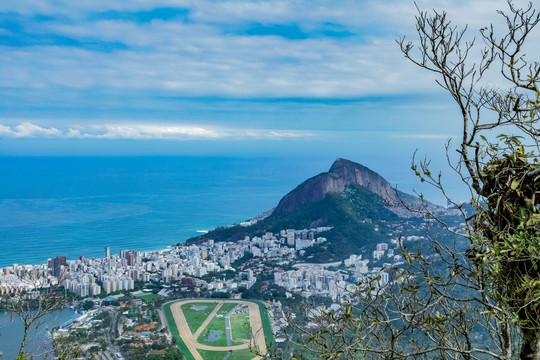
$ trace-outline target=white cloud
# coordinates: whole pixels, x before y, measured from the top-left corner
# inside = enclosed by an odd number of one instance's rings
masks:
[[[79,138],[83,137],[83,136],[80,131],[81,130],[71,128],[70,127],[65,135],[65,137],[70,138]]]
[[[111,89],[119,92],[130,89],[139,89],[151,92],[158,90],[178,96],[269,97],[306,97],[325,98],[407,93],[434,89],[431,74],[416,68],[405,60],[393,40],[405,32],[413,36],[415,8],[412,1],[340,1],[339,6],[324,0],[304,1],[183,1],[163,0],[150,3],[143,1],[62,1],[20,0],[0,3],[0,10],[32,14],[64,14],[71,21],[51,21],[39,23],[40,33],[60,35],[92,44],[107,43],[128,45],[127,49],[97,51],[83,45],[79,48],[53,45],[18,48],[0,52],[0,82],[14,88]],[[240,33],[227,33],[227,26],[248,26],[253,23],[297,25],[305,28],[324,23],[336,24],[358,35],[351,38],[335,38],[319,37],[295,40],[274,36],[250,36]],[[494,8],[505,8],[505,1],[476,0],[472,1],[445,1],[436,4],[438,8],[447,9],[457,24],[470,23],[473,31],[497,18]],[[88,20],[88,15],[109,10],[128,11],[150,10],[161,6],[187,7],[191,10],[189,23],[158,21],[139,23],[122,19]],[[423,0],[418,2],[420,9],[431,9],[432,2]]]
[[[226,1],[204,0],[154,0],[150,2],[143,0],[111,0],[107,1],[81,0],[75,2],[71,0],[50,1],[46,0],[19,0],[0,2],[0,11],[11,11],[29,16],[39,14],[55,16],[60,15],[78,19],[85,18],[88,14],[111,11],[145,11],[161,7],[177,7],[190,9],[190,19],[200,22],[235,24],[243,22],[279,23],[292,22],[332,21],[343,24],[354,25],[370,23],[388,24],[406,24],[415,13],[414,1],[390,0],[386,1],[374,0],[342,0],[335,2],[324,0],[303,0],[299,1],[283,0],[240,0]],[[452,15],[456,15],[456,23],[485,24],[494,13],[495,9],[506,9],[506,0],[447,0],[435,2],[428,0],[417,0],[418,8],[428,10],[434,8],[447,11]],[[527,0],[517,0],[518,5],[526,4]]]
[[[2,82],[16,88],[60,88],[85,89],[96,88],[113,89],[117,91],[137,89],[149,91],[165,91],[178,96],[284,97],[353,97],[371,94],[395,93],[418,87],[419,80],[426,81],[426,76],[410,76],[402,70],[409,66],[402,57],[393,40],[367,44],[341,43],[325,39],[313,39],[300,42],[277,37],[233,37],[226,39],[213,36],[189,36],[182,40],[174,40],[168,45],[171,49],[157,49],[151,52],[139,52],[131,50],[108,53],[62,47],[28,48],[0,54],[0,62],[3,66]]]
[[[28,122],[24,122],[14,127],[5,126],[0,124],[0,137],[21,138],[49,137],[58,137],[62,136],[61,131],[55,128],[46,128],[38,126]]]
[[[177,140],[186,139],[215,139],[223,136],[223,134],[211,129],[206,129],[201,127],[189,126],[163,125],[152,124],[107,124],[93,127],[99,132],[97,134],[87,133],[82,136],[107,139],[173,139]]]
[[[395,134],[390,134],[390,136],[396,138],[411,139],[432,140],[449,140],[453,138],[456,138],[456,135],[445,134],[427,133],[417,133],[413,134],[409,133],[401,133],[397,134],[393,133]]]
[[[126,123],[120,124],[103,124],[84,127],[80,126],[71,127],[64,131],[54,128],[44,128],[28,122],[24,122],[13,127],[0,124],[0,137],[21,138],[54,138],[105,139],[114,140],[118,139],[141,140],[209,140],[230,139],[234,140],[253,139],[269,139],[304,138],[316,137],[320,135],[314,132],[299,130],[248,129],[236,128],[218,128],[188,125],[162,124],[157,123],[149,124]]]
[[[13,132],[11,128],[7,126],[5,126],[0,124],[0,137],[13,137]]]
[[[414,39],[414,18],[416,11],[412,1],[393,0],[293,1],[276,0],[196,1],[159,0],[150,2],[140,0],[126,1],[19,0],[0,2],[0,10],[18,12],[28,17],[22,23],[32,23],[31,14],[51,15],[55,19],[34,23],[32,29],[23,38],[51,34],[60,39],[68,38],[89,46],[64,46],[54,41],[25,46],[0,46],[0,108],[15,109],[14,116],[27,116],[27,109],[51,110],[46,116],[59,109],[73,118],[87,117],[89,123],[108,118],[107,111],[112,110],[118,119],[149,119],[168,110],[167,119],[188,118],[219,123],[209,109],[202,116],[197,103],[183,113],[180,98],[254,99],[283,98],[350,99],[388,95],[392,100],[421,93],[441,91],[435,83],[433,74],[418,68],[403,58],[394,39],[405,33]],[[264,138],[279,139],[309,136],[305,133],[264,130],[222,129],[200,126],[115,124],[78,128],[69,123],[61,126],[63,138],[140,139],[175,139]],[[417,0],[420,9],[446,9],[457,24],[471,23],[471,32],[498,17],[493,9],[506,7],[504,0],[457,0],[438,2]],[[344,38],[317,36],[305,39],[289,39],[285,37],[248,35],[239,31],[257,23],[268,25],[278,24],[296,26],[307,33],[327,23],[356,35]],[[109,10],[128,11],[149,10],[163,6],[188,7],[190,22],[170,21],[135,22],[120,18],[95,19],[92,15]],[[239,127],[280,127],[274,124],[297,121],[296,128],[311,127],[304,115],[289,109],[286,121],[278,111],[264,111],[247,115],[248,109],[236,119],[229,108],[220,120]],[[360,107],[341,104],[339,110],[328,110],[331,115],[310,111],[310,121],[325,123],[311,128],[331,128],[331,117],[336,117],[335,128],[343,127],[340,122]],[[29,130],[2,127],[0,137],[22,137]],[[127,47],[106,49],[107,44],[123,44]],[[32,136],[60,136],[35,132]],[[532,56],[539,51],[539,47],[526,52]],[[381,109],[381,118],[393,116]],[[359,116],[358,123],[370,121]]]

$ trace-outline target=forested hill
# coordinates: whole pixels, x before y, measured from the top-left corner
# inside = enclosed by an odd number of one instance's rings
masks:
[[[388,241],[393,227],[412,215],[406,210],[397,206],[397,202],[404,201],[410,204],[417,204],[418,200],[412,196],[398,192],[380,175],[361,165],[345,159],[337,159],[328,172],[317,175],[307,180],[283,197],[270,216],[248,227],[238,225],[216,229],[208,233],[188,240],[187,243],[198,243],[211,239],[218,241],[236,241],[248,236],[261,236],[268,231],[276,233],[284,229],[307,229],[324,226],[333,228],[323,234],[329,241],[322,247],[311,250],[314,261],[339,260],[353,253],[359,253],[379,242]]]

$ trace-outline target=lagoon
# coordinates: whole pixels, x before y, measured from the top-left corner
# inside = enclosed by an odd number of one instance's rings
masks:
[[[47,358],[51,360],[51,343],[50,332],[53,327],[60,325],[74,316],[75,312],[71,309],[66,309],[49,314],[44,317],[42,321],[43,325],[33,330],[29,333],[26,351],[35,356],[34,360],[42,360],[48,354]],[[15,359],[18,353],[24,330],[22,322],[16,317],[10,318],[10,316],[5,314],[0,314],[0,351],[3,359]]]

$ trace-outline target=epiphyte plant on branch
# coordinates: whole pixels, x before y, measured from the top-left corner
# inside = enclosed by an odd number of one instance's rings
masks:
[[[497,12],[505,24],[503,31],[491,25],[480,30],[479,39],[467,41],[467,29],[454,26],[444,12],[419,12],[416,18],[417,42],[410,42],[404,37],[397,40],[404,57],[422,68],[435,74],[437,83],[449,94],[459,109],[462,136],[456,150],[459,157],[455,162],[451,157],[452,146],[447,145],[448,163],[470,190],[472,212],[465,210],[469,206],[453,201],[446,191],[441,173],[432,171],[429,160],[413,161],[412,169],[421,180],[437,188],[460,212],[464,226],[457,228],[424,206],[424,215],[446,230],[446,235],[429,232],[425,243],[414,250],[401,249],[407,265],[390,271],[392,280],[389,285],[381,288],[378,277],[362,280],[354,290],[344,289],[341,311],[331,311],[306,309],[305,318],[318,326],[306,328],[291,320],[290,339],[297,342],[306,351],[327,359],[433,359],[517,359],[540,360],[540,175],[538,129],[540,110],[540,64],[527,58],[523,50],[537,33],[540,16],[532,3],[520,8],[509,0],[507,10]],[[495,76],[497,88],[484,85],[493,82]]]
[[[466,254],[469,263],[464,280],[472,284],[479,295],[474,299],[495,322],[502,358],[513,358],[518,348],[521,359],[540,359],[540,223],[540,166],[538,162],[538,147],[540,99],[540,64],[536,61],[529,61],[524,52],[526,41],[540,21],[539,15],[530,2],[525,8],[517,8],[513,2],[508,2],[508,12],[499,11],[507,26],[502,36],[498,36],[493,25],[480,30],[484,45],[478,65],[468,60],[475,43],[464,41],[465,30],[453,27],[444,14],[435,12],[433,17],[422,11],[417,18],[417,29],[419,36],[418,52],[414,53],[415,46],[403,38],[399,42],[402,51],[407,58],[417,65],[438,75],[437,83],[450,94],[460,110],[462,125],[462,137],[458,151],[460,159],[453,167],[470,189],[474,215],[468,218],[465,236],[471,242]],[[421,178],[445,192],[440,176],[434,177],[429,170],[429,163],[424,161],[412,166]],[[495,68],[507,85],[506,89],[495,89],[481,85],[484,77]],[[487,139],[500,132],[493,141]]]

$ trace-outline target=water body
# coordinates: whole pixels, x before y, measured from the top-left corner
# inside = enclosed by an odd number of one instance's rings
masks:
[[[0,267],[15,264],[44,263],[51,257],[65,255],[72,260],[82,255],[89,257],[103,257],[104,247],[109,245],[113,253],[122,249],[145,250],[161,249],[200,234],[201,231],[246,220],[275,206],[281,197],[307,178],[328,169],[331,163],[328,159],[192,157],[0,157],[0,243],[2,247],[0,254]]]
[[[27,346],[25,350],[35,356],[36,360],[44,359],[48,353],[47,359],[52,359],[51,355],[50,330],[54,327],[59,325],[72,318],[75,314],[73,310],[65,309],[64,310],[55,312],[43,318],[42,325],[36,329],[32,329],[29,334]],[[14,316],[13,321],[8,315],[0,314],[0,351],[3,359],[15,359],[18,353],[20,344],[23,336],[23,325],[21,321]]]
[[[210,343],[218,341],[222,337],[223,333],[223,331],[219,330],[210,330],[206,339],[205,340],[205,341]]]

